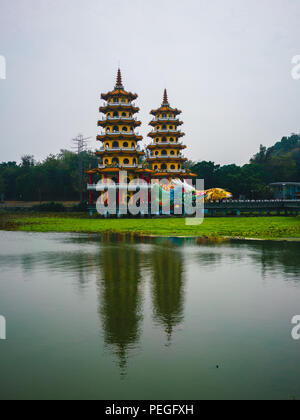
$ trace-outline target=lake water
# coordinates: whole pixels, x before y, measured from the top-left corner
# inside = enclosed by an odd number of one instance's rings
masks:
[[[0,341],[0,399],[245,399],[300,399],[300,341],[291,339],[292,317],[300,312],[300,243],[242,242],[208,242],[191,239],[154,239],[112,235],[39,234],[0,232],[0,314],[7,318],[7,341]]]

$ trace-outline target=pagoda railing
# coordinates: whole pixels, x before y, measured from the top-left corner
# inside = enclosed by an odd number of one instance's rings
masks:
[[[101,136],[110,135],[119,135],[123,134],[124,135],[128,135],[132,136],[139,135],[139,133],[138,132],[126,131],[116,131],[112,132],[101,132],[100,134]]]
[[[175,133],[181,133],[181,130],[173,130],[169,129],[159,130],[154,130],[153,128],[152,133],[168,133],[166,132]]]
[[[119,164],[119,168],[135,168],[139,166],[136,164]]]
[[[112,148],[106,147],[102,147],[98,150],[101,151],[141,151],[140,147],[138,145],[135,149],[135,147],[110,147]]]
[[[124,120],[128,120],[137,121],[137,118],[126,116],[108,116],[106,117],[102,117],[102,121],[111,120],[120,120],[120,119]]]
[[[152,119],[153,122],[158,121],[178,121],[180,120],[174,117],[157,117]]]
[[[177,173],[184,173],[187,171],[184,169],[154,169],[154,172],[159,172],[174,173],[174,172]]]
[[[138,164],[116,164],[112,165],[106,164],[98,164],[98,168],[100,169],[111,168],[142,168],[142,165]]]
[[[109,105],[110,106],[120,106],[129,107],[133,107],[137,106],[135,104],[130,102],[131,103],[117,102],[108,102],[107,105],[105,103],[104,107],[105,106]]]
[[[152,156],[151,156],[148,158],[153,160],[157,159],[170,158],[176,159],[181,158],[183,158],[183,155],[179,154],[181,155],[168,155],[170,154],[166,155]]]
[[[163,145],[183,145],[183,142],[178,142],[180,141],[176,142],[166,141],[162,142],[163,141],[156,143],[152,144],[154,143],[149,144],[152,146]]]

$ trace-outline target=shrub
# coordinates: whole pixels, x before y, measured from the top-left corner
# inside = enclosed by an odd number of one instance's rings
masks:
[[[88,204],[86,202],[82,202],[77,204],[73,206],[72,207],[72,211],[77,212],[84,212],[88,211]]]
[[[59,203],[51,202],[52,203],[48,203],[37,205],[32,207],[32,210],[42,212],[64,212],[66,209],[63,204]]]

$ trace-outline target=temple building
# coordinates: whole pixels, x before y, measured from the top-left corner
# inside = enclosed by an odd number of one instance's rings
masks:
[[[145,155],[138,144],[144,138],[135,131],[136,127],[140,126],[141,122],[136,119],[135,114],[139,112],[139,108],[133,102],[139,95],[125,91],[122,81],[121,72],[118,68],[116,84],[114,89],[107,93],[102,93],[101,97],[106,103],[98,109],[104,116],[98,122],[98,126],[103,128],[103,131],[97,136],[97,140],[101,142],[102,146],[95,154],[100,157],[100,162],[97,168],[87,171],[90,176],[90,185],[94,174],[98,175],[97,180],[105,181],[110,179],[117,183],[121,182],[119,175],[121,171],[127,171],[127,182],[137,179],[143,179],[150,181],[151,170],[144,168],[142,164],[139,164],[139,159]],[[92,194],[90,191],[90,205],[92,201]]]
[[[147,146],[148,156],[145,160],[145,152],[139,145],[143,138],[136,130],[142,123],[135,117],[139,110],[133,101],[137,99],[137,94],[126,91],[123,85],[120,68],[118,70],[115,88],[107,93],[101,93],[101,98],[104,102],[99,110],[103,115],[97,124],[103,130],[97,137],[97,141],[101,142],[101,147],[95,152],[99,159],[98,167],[87,171],[89,178],[89,197],[90,211],[92,215],[94,205],[100,194],[100,203],[106,201],[104,192],[93,195],[93,191],[97,190],[94,186],[100,181],[107,183],[111,180],[118,185],[135,180],[143,180],[150,184],[152,179],[159,179],[166,178],[170,181],[174,178],[184,179],[197,176],[184,169],[183,164],[187,160],[181,153],[186,147],[180,140],[185,134],[178,129],[183,123],[176,117],[182,112],[176,108],[172,108],[168,102],[167,91],[165,90],[161,107],[150,112],[154,117],[150,124],[153,128],[152,132],[147,135],[154,140],[151,144]],[[124,204],[134,195],[134,191],[127,191],[126,196],[120,192],[117,199],[117,205]],[[120,179],[120,172],[127,172],[127,179]],[[148,196],[150,202],[150,187],[148,188]],[[144,191],[140,199],[143,200]]]
[[[169,103],[166,88],[164,91],[163,100],[161,107],[150,112],[154,117],[149,124],[154,129],[147,135],[154,140],[147,147],[150,155],[147,160],[153,172],[153,176],[156,178],[184,178],[197,176],[187,171],[183,168],[183,163],[188,160],[182,155],[182,150],[187,147],[179,140],[185,135],[181,130],[177,129],[184,123],[176,117],[181,114],[181,111],[176,108],[172,108]]]

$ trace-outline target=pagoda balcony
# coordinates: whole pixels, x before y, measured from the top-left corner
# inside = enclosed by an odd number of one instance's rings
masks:
[[[183,155],[168,155],[151,156],[147,159],[151,160],[149,159],[153,160],[158,159],[166,159],[164,158],[170,159],[168,158],[175,159],[180,159],[184,158]]]
[[[107,106],[119,106],[130,107],[134,107],[137,106],[133,103],[129,102],[130,103],[122,102],[108,102],[107,104],[103,105],[104,107]]]
[[[126,168],[137,168],[142,169],[142,165],[140,164],[117,164],[113,166],[108,164],[98,164],[98,168],[100,169],[117,168],[121,168],[119,169]]]
[[[123,147],[112,147],[110,148],[102,147],[98,150],[100,151],[113,151],[111,152],[118,151],[132,151],[141,152],[141,150],[139,146],[135,147],[137,148]]]
[[[154,138],[157,136],[163,136],[170,135],[176,137],[181,137],[185,135],[185,133],[180,130],[157,130],[159,131],[152,130],[152,131],[148,133],[148,137],[150,137]]]
[[[186,170],[184,169],[163,169],[165,170],[159,169],[155,169],[154,172],[165,173],[186,173]]]
[[[154,119],[153,117],[152,122],[161,121],[172,121],[176,122],[178,121],[179,123],[179,119],[178,119],[174,117],[157,117],[155,118]]]
[[[163,129],[159,130],[152,130],[151,133],[169,133],[167,132],[172,133],[181,133],[181,130],[174,130],[166,129]]]
[[[120,116],[110,116],[106,117],[102,117],[101,119],[102,121],[111,120],[124,120],[137,121],[137,118],[136,117]]]
[[[137,168],[138,166],[138,164],[119,164],[119,168]]]
[[[174,147],[178,146],[186,148],[186,146],[182,143],[184,142],[173,142],[163,141],[165,142],[151,143],[146,147],[148,147],[155,148],[161,146],[170,146]]]
[[[119,131],[116,131],[112,132],[102,132],[101,131],[100,136],[109,136],[114,135],[112,136],[117,135],[115,136],[122,135],[133,136],[137,135],[138,137],[139,133],[137,132]]]

